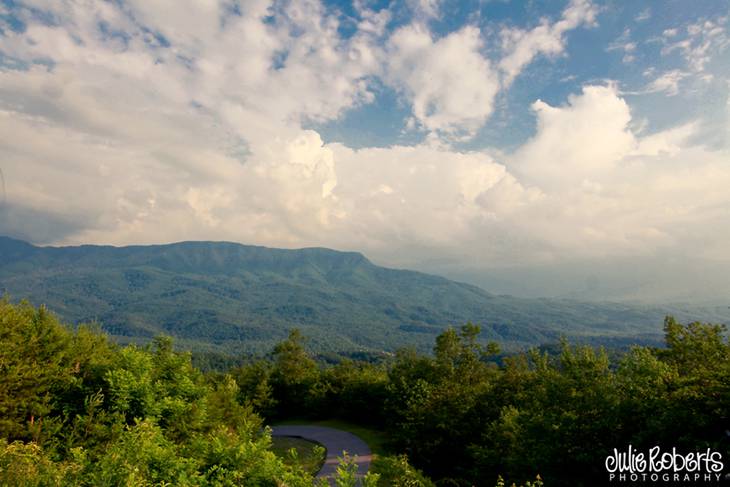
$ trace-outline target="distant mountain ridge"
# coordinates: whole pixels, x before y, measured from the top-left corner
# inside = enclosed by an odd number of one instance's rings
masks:
[[[0,292],[9,294],[13,300],[28,299],[35,304],[45,304],[64,319],[73,323],[97,321],[115,338],[122,341],[143,341],[161,333],[172,335],[184,347],[233,353],[264,350],[285,336],[291,327],[300,327],[316,349],[335,351],[363,349],[390,350],[409,344],[422,349],[432,346],[434,336],[445,327],[472,321],[482,326],[484,336],[514,347],[556,341],[561,335],[600,343],[653,342],[660,338],[662,319],[667,310],[606,303],[584,303],[564,300],[528,299],[492,295],[478,287],[419,272],[391,269],[374,265],[363,254],[319,248],[285,250],[223,242],[185,242],[161,245],[116,247],[108,246],[42,247],[0,236]]]

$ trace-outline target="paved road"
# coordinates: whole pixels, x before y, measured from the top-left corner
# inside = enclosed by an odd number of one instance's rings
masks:
[[[272,436],[279,436],[299,437],[321,443],[326,449],[326,459],[322,469],[317,473],[317,478],[329,478],[334,475],[338,462],[337,457],[341,457],[344,451],[353,456],[357,455],[358,475],[363,476],[367,473],[372,459],[372,454],[370,449],[364,441],[352,433],[328,427],[304,425],[285,425],[272,427]]]

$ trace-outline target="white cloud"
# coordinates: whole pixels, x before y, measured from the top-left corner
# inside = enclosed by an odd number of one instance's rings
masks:
[[[375,59],[372,29],[343,40],[337,32],[337,22],[326,14],[319,3],[304,0],[286,3],[275,26],[264,21],[269,2],[247,2],[240,16],[230,16],[221,24],[221,5],[197,4],[189,9],[177,7],[170,12],[144,2],[123,11],[106,2],[55,4],[55,23],[49,26],[26,13],[27,31],[4,38],[1,48],[8,56],[27,61],[47,58],[54,66],[32,65],[29,70],[0,70],[0,106],[7,110],[6,132],[26,135],[2,142],[4,152],[17,155],[6,169],[16,199],[39,210],[53,208],[79,215],[88,230],[74,238],[98,241],[155,241],[194,237],[197,228],[217,228],[213,234],[222,236],[231,220],[250,219],[239,239],[262,242],[268,236],[284,245],[313,218],[313,228],[330,217],[323,207],[337,181],[318,134],[300,130],[302,119],[324,120],[334,118],[349,108],[368,101],[370,95],[364,79],[379,67]],[[66,190],[85,184],[57,204],[48,199],[62,191],[54,185],[62,180]],[[115,188],[98,199],[90,194],[105,181],[115,180]],[[150,31],[166,37],[166,43],[150,38]],[[190,224],[162,224],[165,218]],[[281,226],[276,232],[258,225]],[[108,32],[125,33],[112,37]]]
[[[407,3],[413,12],[415,17],[425,20],[440,17],[441,0],[408,0]]]
[[[687,245],[696,238],[687,232],[701,231],[704,248],[716,248],[722,242],[730,243],[730,233],[722,223],[730,198],[722,187],[730,182],[730,169],[721,161],[729,156],[726,151],[713,151],[691,145],[690,140],[697,127],[691,124],[640,137],[630,130],[631,111],[612,85],[585,87],[581,95],[572,97],[565,107],[553,107],[541,102],[534,105],[538,118],[537,134],[514,154],[507,165],[522,183],[536,186],[546,194],[536,205],[526,207],[516,218],[512,231],[533,236],[533,242],[542,241],[547,256],[558,261],[566,251],[576,258],[595,258],[601,256],[647,256],[659,252],[698,252]]]
[[[633,62],[636,58],[635,53],[638,45],[630,40],[630,31],[627,27],[620,37],[606,47],[606,52],[617,51],[622,51],[624,54],[622,61],[626,64]]]
[[[318,2],[293,0],[285,3],[245,2],[241,13],[221,21],[221,7],[203,3],[167,17],[153,5],[130,6],[128,12],[109,2],[52,3],[56,22],[49,26],[26,11],[27,31],[2,37],[2,52],[27,64],[23,69],[0,68],[0,123],[2,164],[12,216],[0,223],[0,232],[16,229],[24,217],[68,229],[54,234],[35,222],[22,234],[46,242],[148,243],[190,239],[222,239],[262,245],[296,247],[314,245],[360,250],[395,265],[413,265],[446,255],[471,268],[567,261],[576,258],[648,255],[661,250],[680,257],[703,252],[705,258],[722,259],[730,240],[726,223],[730,184],[729,153],[691,145],[700,122],[646,135],[635,128],[630,107],[614,86],[587,86],[561,106],[536,100],[532,106],[538,124],[534,136],[508,155],[490,150],[464,151],[444,143],[475,134],[493,112],[495,96],[537,55],[563,53],[566,31],[595,22],[596,8],[586,2],[572,2],[557,22],[505,33],[507,55],[497,67],[487,59],[480,30],[469,25],[438,39],[422,24],[406,25],[387,38],[390,12],[361,9],[358,30],[350,37],[341,36],[338,22]],[[430,133],[422,144],[353,150],[341,144],[325,143],[317,131],[304,129],[309,120],[332,120],[373,98],[373,77],[395,86],[410,104],[412,125]],[[669,70],[651,83],[652,88],[671,95],[681,87],[682,75]]]
[[[690,74],[681,70],[670,70],[655,79],[647,86],[646,91],[651,92],[663,92],[668,96],[675,96],[679,94],[679,85],[682,80],[690,76]]]
[[[634,156],[677,156],[688,144],[688,139],[697,133],[698,128],[696,123],[690,123],[682,125],[656,133],[645,136],[637,140],[636,149],[630,154]]]
[[[647,7],[647,8],[640,12],[634,19],[637,22],[643,22],[650,19],[652,15],[651,9]]]
[[[488,60],[479,53],[482,45],[479,29],[468,26],[435,41],[424,26],[415,24],[401,28],[393,34],[389,41],[387,75],[387,81],[406,95],[412,104],[414,117],[419,124],[428,131],[437,131],[449,136],[472,136],[492,112],[494,99],[499,87],[497,76]]]
[[[518,28],[504,28],[501,33],[503,50],[506,54],[498,65],[503,72],[504,84],[509,85],[525,66],[531,62],[537,55],[557,56],[565,50],[565,33],[582,25],[590,26],[594,25],[598,11],[597,7],[587,0],[573,0],[563,12],[561,19],[553,23],[543,18],[538,26],[530,30],[525,30]]]
[[[589,0],[573,0],[564,10],[560,19],[552,23],[545,19],[534,29],[504,28],[501,33],[503,57],[494,66],[482,52],[485,47],[478,27],[468,25],[441,38],[434,38],[425,21],[416,21],[397,30],[389,39],[386,51],[387,60],[386,81],[404,94],[412,105],[414,120],[425,130],[451,141],[471,138],[493,112],[495,98],[501,89],[506,89],[517,75],[539,54],[556,56],[565,50],[565,33],[582,25],[593,26],[598,10]],[[420,9],[427,19],[438,15],[438,2],[426,1],[420,3]]]
[[[725,16],[711,20],[703,20],[687,25],[685,29],[686,34],[678,40],[679,29],[668,29],[664,31],[664,46],[661,52],[665,56],[674,52],[679,52],[684,57],[689,70],[697,74],[704,73],[712,58],[724,52],[730,44],[730,38],[727,31],[727,25],[729,17]]]
[[[633,147],[634,139],[628,128],[631,117],[628,104],[617,96],[615,88],[611,86],[587,86],[580,96],[571,96],[566,107],[553,107],[539,100],[532,105],[538,120],[537,134],[517,151],[514,160],[515,167],[522,179],[533,182],[542,187],[561,188],[566,185],[574,186],[586,179],[614,169],[624,155]]]
[[[470,238],[476,224],[486,219],[503,219],[530,196],[501,165],[488,155],[480,152],[459,152],[428,146],[377,148],[355,150],[336,144],[333,148],[337,165],[338,183],[335,193],[344,212],[343,223],[347,230],[339,238],[347,237],[343,244],[348,247],[359,241],[380,253],[395,248],[421,247],[454,249]]]

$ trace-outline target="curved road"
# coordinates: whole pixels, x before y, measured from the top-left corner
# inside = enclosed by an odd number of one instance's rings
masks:
[[[372,457],[372,452],[364,441],[352,433],[328,427],[304,425],[284,425],[272,427],[272,436],[280,436],[297,437],[321,443],[326,449],[326,457],[324,465],[318,473],[316,478],[330,478],[335,474],[339,459],[345,450],[350,456],[357,456],[358,476],[364,476],[368,471]]]

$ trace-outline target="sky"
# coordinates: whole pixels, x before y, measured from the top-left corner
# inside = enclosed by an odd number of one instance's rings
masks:
[[[0,0],[0,169],[5,191],[0,197],[0,234],[44,245],[162,243],[186,240],[222,240],[284,248],[319,246],[362,252],[378,264],[433,272],[481,285],[489,291],[520,295],[656,301],[726,299],[730,287],[730,1],[553,1],[425,0],[387,1],[245,0]]]

